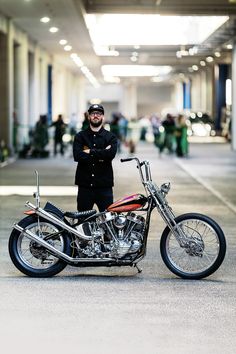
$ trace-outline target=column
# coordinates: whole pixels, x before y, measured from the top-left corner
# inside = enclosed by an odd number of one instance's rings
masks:
[[[232,141],[231,145],[233,150],[236,150],[236,103],[235,105],[236,99],[236,43],[234,43],[234,46],[232,52],[232,119],[231,117],[232,121],[231,123],[232,125],[231,130],[232,128]]]
[[[28,143],[29,138],[28,135],[29,124],[28,123],[28,97],[29,91],[28,82],[29,84],[28,77],[28,42],[26,34],[22,34],[20,42],[15,49],[15,106],[17,113],[17,117],[19,125],[18,130],[18,140],[21,147],[24,143]]]
[[[178,112],[182,112],[183,110],[183,85],[182,81],[179,81],[175,83],[173,95],[173,100],[174,106]]]
[[[135,83],[130,83],[132,84],[125,84],[123,87],[123,95],[121,103],[121,111],[124,116],[129,119],[133,117],[137,117],[137,88]]]

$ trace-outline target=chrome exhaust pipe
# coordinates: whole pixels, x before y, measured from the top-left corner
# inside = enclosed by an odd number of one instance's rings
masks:
[[[31,209],[32,210],[34,210],[37,215],[41,216],[66,230],[72,233],[78,237],[82,239],[88,241],[90,241],[94,238],[91,236],[82,234],[77,230],[66,224],[62,221],[56,217],[49,213],[43,209],[39,207],[40,208],[35,207],[32,203],[28,202],[27,201],[25,205]]]
[[[14,224],[13,227],[17,230],[24,234],[27,237],[32,240],[37,242],[39,244],[44,247],[54,255],[61,259],[65,260],[66,261],[72,262],[76,259],[74,259],[71,257],[60,251],[38,236],[30,231],[30,230],[22,228],[22,227],[17,224]]]
[[[115,260],[110,258],[100,259],[88,259],[75,258],[71,257],[60,251],[38,236],[30,231],[30,230],[22,228],[22,227],[17,224],[13,224],[13,228],[21,232],[22,233],[31,240],[32,240],[36,242],[47,249],[50,253],[59,258],[67,262],[79,264],[79,263],[94,262],[94,263],[103,262],[105,263],[110,261],[114,261]]]

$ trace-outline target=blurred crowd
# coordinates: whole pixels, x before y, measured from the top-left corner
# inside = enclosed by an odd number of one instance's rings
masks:
[[[118,140],[118,153],[123,152],[130,154],[136,154],[138,143],[141,141],[154,144],[158,150],[160,155],[166,152],[169,154],[175,154],[180,157],[186,157],[188,154],[188,134],[187,136],[188,126],[185,116],[180,114],[175,116],[169,113],[162,118],[156,114],[135,118],[127,119],[121,112],[114,112],[106,122],[105,127],[116,135]],[[21,158],[36,157],[44,158],[53,155],[59,155],[64,156],[65,152],[71,155],[73,140],[76,133],[80,130],[86,129],[89,126],[87,112],[85,112],[82,123],[77,121],[75,113],[71,118],[69,123],[60,113],[55,121],[49,122],[47,115],[41,115],[33,128],[29,132],[29,138],[27,144],[26,142],[19,152],[16,143],[15,150]],[[9,152],[3,141],[0,145],[0,163],[7,159]],[[17,126],[15,130],[15,135],[17,135]]]
[[[150,116],[146,116],[139,118],[133,118],[128,120],[120,113],[113,113],[110,122],[109,121],[111,131],[116,134],[119,142],[119,147],[118,152],[120,152],[123,144],[127,148],[130,154],[134,154],[136,152],[136,148],[139,141],[153,142],[158,149],[160,154],[166,151],[170,154],[175,154],[180,157],[186,157],[188,154],[188,137],[187,139],[188,127],[185,116],[180,114],[175,117],[168,113],[162,120],[158,115],[154,114]]]

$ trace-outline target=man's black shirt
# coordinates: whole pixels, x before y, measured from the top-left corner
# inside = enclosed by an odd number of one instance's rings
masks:
[[[114,134],[104,129],[103,127],[97,132],[92,131],[89,126],[89,128],[76,134],[73,146],[74,161],[78,162],[75,178],[75,184],[81,187],[90,187],[94,188],[101,187],[112,187],[114,184],[112,165],[112,160],[115,156],[117,151],[117,139]],[[89,155],[82,150],[90,149]],[[110,149],[105,149],[110,145]]]

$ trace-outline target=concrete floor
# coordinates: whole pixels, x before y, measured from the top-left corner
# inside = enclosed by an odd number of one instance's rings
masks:
[[[1,222],[0,227],[0,332],[2,353],[65,353],[112,353],[185,354],[194,353],[234,354],[236,345],[236,241],[235,237],[236,215],[236,154],[231,151],[229,145],[221,144],[191,144],[190,149],[190,157],[186,159],[179,159],[166,155],[159,157],[157,150],[153,146],[139,143],[136,156],[151,161],[154,180],[159,184],[170,180],[172,187],[168,199],[176,214],[194,211],[207,214],[217,220],[225,232],[227,243],[227,253],[224,262],[218,271],[209,278],[199,281],[188,281],[178,278],[168,271],[161,259],[159,249],[159,241],[164,225],[159,216],[153,213],[146,257],[140,264],[144,271],[139,275],[133,268],[94,268],[83,269],[68,267],[58,276],[48,279],[31,279],[21,274],[13,265],[8,256],[7,243],[13,222],[19,220],[23,215],[25,201],[34,199],[24,191],[24,186],[33,186],[35,182],[34,169],[39,169],[41,186],[59,186],[59,196],[42,195],[42,203],[48,199],[64,209],[75,210],[76,189],[72,187],[74,179],[75,164],[70,157],[42,160],[21,160],[0,169],[0,192],[1,196],[0,211]],[[128,156],[125,150],[114,161],[116,184],[114,190],[115,198],[136,192],[143,192],[134,163],[121,164],[119,158]],[[3,195],[11,192],[6,186],[21,186],[18,190],[20,195]]]

